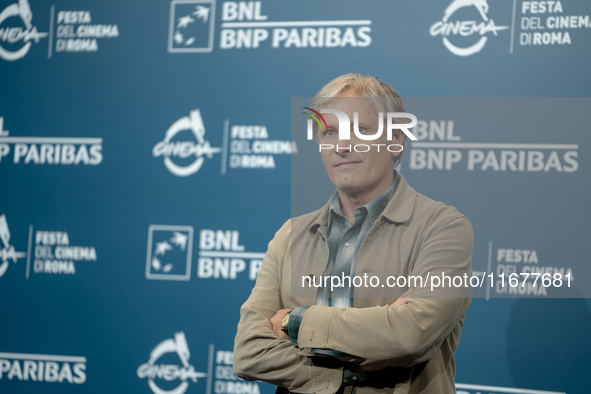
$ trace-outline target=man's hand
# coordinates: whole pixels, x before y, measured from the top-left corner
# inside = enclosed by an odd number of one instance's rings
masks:
[[[409,290],[401,295],[395,302],[390,305],[392,306],[396,306],[401,305],[406,303],[411,299],[414,292],[414,289],[409,289]],[[368,372],[379,370],[385,368],[381,366],[372,366],[362,365],[361,367],[363,371]]]
[[[281,324],[284,317],[289,311],[293,310],[294,309],[280,309],[270,320],[272,327],[273,331],[281,338],[288,339],[290,337],[281,330]]]
[[[399,299],[397,299],[393,304],[392,302],[391,306],[396,306],[401,305],[406,303],[411,299],[414,292],[414,289],[409,289],[409,290],[401,295]]]

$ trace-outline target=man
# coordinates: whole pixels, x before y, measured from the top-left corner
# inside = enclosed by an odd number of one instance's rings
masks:
[[[391,87],[372,77],[359,74],[348,74],[335,79],[322,89],[314,100],[315,111],[329,108],[345,112],[351,121],[351,140],[338,140],[338,116],[325,114],[326,125],[316,128],[316,138],[321,150],[322,161],[337,191],[322,209],[288,221],[271,241],[251,295],[242,307],[234,351],[234,371],[242,379],[267,381],[278,386],[278,392],[311,393],[436,393],[455,393],[454,379],[455,369],[454,355],[471,295],[470,287],[446,285],[430,288],[429,277],[461,277],[470,275],[473,235],[469,220],[455,209],[416,193],[393,168],[403,153],[389,146],[405,146],[405,135],[399,129],[388,142],[385,131],[377,140],[368,141],[369,137],[385,126],[385,112],[404,112],[400,98]],[[353,284],[343,279],[343,286],[331,286],[332,279],[323,282],[323,278],[368,277],[378,278],[380,284]],[[356,144],[372,144],[370,150],[365,152]],[[393,287],[391,277],[406,279]]]

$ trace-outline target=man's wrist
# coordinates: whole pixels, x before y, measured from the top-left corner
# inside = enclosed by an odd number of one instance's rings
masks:
[[[292,311],[288,311],[284,316],[282,320],[281,327],[281,331],[282,331],[287,335],[289,336],[289,325],[288,327],[289,321],[289,317]]]
[[[304,306],[300,306],[291,311],[288,323],[288,335],[290,339],[293,346],[298,347],[298,335],[300,326],[304,315],[309,308],[310,307]]]

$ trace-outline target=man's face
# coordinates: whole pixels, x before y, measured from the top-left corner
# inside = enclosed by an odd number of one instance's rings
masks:
[[[331,180],[338,190],[352,197],[371,195],[375,198],[389,187],[393,179],[394,158],[400,153],[390,152],[386,149],[389,144],[403,144],[403,133],[394,134],[393,140],[387,141],[386,124],[385,120],[383,126],[384,130],[381,136],[375,140],[361,140],[353,132],[354,112],[358,112],[359,120],[359,131],[363,134],[372,135],[376,133],[379,127],[379,119],[377,114],[373,109],[369,101],[363,98],[356,98],[351,94],[331,100],[328,109],[334,109],[342,111],[347,114],[350,120],[351,140],[338,140],[339,123],[335,114],[323,114],[328,126],[328,130],[318,130],[318,144],[333,144],[333,149],[321,149],[321,156],[327,172]],[[355,145],[365,144],[357,147],[358,152],[354,150]],[[401,147],[391,147],[392,150],[399,150]],[[370,150],[366,152],[361,152],[369,146]],[[371,144],[384,144],[379,147]],[[339,147],[338,152],[335,146]]]

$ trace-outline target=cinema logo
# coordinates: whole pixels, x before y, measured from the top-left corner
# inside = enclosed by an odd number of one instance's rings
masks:
[[[47,355],[14,353],[0,353],[0,380],[4,379],[24,381],[55,382],[62,383],[66,382],[72,384],[83,384],[86,380],[86,358],[75,356]]]
[[[454,134],[454,120],[433,120],[427,121],[419,120],[413,130],[419,141],[411,143],[409,169],[414,170],[452,170],[455,166],[463,163],[468,171],[551,172],[576,172],[579,166],[577,161],[578,153],[578,144],[484,143],[471,143],[461,142],[461,136]]]
[[[233,169],[274,169],[276,166],[276,157],[286,155],[297,154],[297,146],[295,141],[283,140],[270,140],[267,127],[263,125],[233,125],[230,129],[230,138],[228,139],[227,127],[225,127],[224,138],[225,142],[229,140],[229,152],[227,163],[225,157],[225,148],[222,163],[222,175],[226,174],[226,167]],[[226,120],[226,125],[230,122]],[[228,145],[224,142],[224,146]]]
[[[33,15],[28,0],[17,0],[19,1],[6,7],[0,14],[0,58],[9,61],[14,61],[23,58],[28,52],[32,46],[32,42],[39,43],[40,39],[49,36],[46,32],[42,33],[38,32],[37,27],[32,24]]]
[[[497,26],[492,18],[488,17],[489,6],[486,0],[455,0],[445,9],[443,19],[435,23],[431,26],[430,31],[431,36],[442,36],[444,46],[452,53],[458,56],[469,56],[481,51],[487,42],[488,38],[486,34],[491,33],[495,36],[498,36],[498,31],[506,30],[510,26]],[[452,16],[459,10],[466,7],[474,7],[480,16],[481,21],[469,20],[457,21],[451,21]],[[459,41],[463,41],[463,37],[470,37],[475,35],[481,37],[473,44],[466,46],[460,46]],[[457,40],[456,44],[452,43],[452,40]]]
[[[216,350],[213,343],[208,345],[207,372],[196,372],[194,367],[189,361],[191,355],[184,332],[176,332],[174,338],[165,340],[156,346],[152,351],[148,362],[141,365],[137,370],[137,376],[141,379],[147,379],[150,388],[154,394],[183,394],[191,387],[193,391],[198,390],[202,392],[221,394],[260,394],[260,388],[258,382],[247,382],[235,375],[233,369],[233,352],[225,350]],[[201,364],[205,364],[204,357]]]
[[[303,107],[312,113],[305,113],[311,117],[307,122],[307,139],[310,140],[314,139],[314,120],[318,125],[318,129],[324,131],[325,137],[319,138],[318,142],[328,142],[336,137],[339,141],[351,139],[351,124],[350,119],[347,114],[342,111],[334,109],[321,109],[320,112],[310,108]],[[413,114],[405,113],[388,112],[386,115],[387,120],[386,128],[387,138],[388,142],[392,140],[394,130],[400,130],[412,141],[418,140],[408,129],[414,127],[417,123],[417,119]],[[356,144],[347,146],[343,146],[335,141],[331,144],[325,143],[319,143],[319,151],[336,149],[336,151],[345,150],[359,152],[368,152],[373,145],[379,152],[382,147],[390,152],[400,152],[405,148],[399,144]],[[379,126],[375,134],[368,134],[360,132],[359,121],[359,116],[358,112],[354,112],[353,131],[357,139],[368,141],[378,140],[382,135],[384,131],[384,113],[378,112],[378,118]],[[329,128],[322,114],[334,114],[338,120],[338,133]],[[412,120],[410,123],[400,123],[399,120],[404,118]]]
[[[84,10],[82,11],[60,11],[57,13],[56,30],[55,52],[97,52],[99,48],[97,40],[104,38],[115,38],[119,37],[118,24],[95,24],[92,20],[90,11]],[[51,14],[53,19],[54,8],[52,7]]]
[[[0,217],[0,238],[4,246],[0,251],[0,278],[5,274],[9,266],[10,261],[16,264],[20,258],[27,258],[26,267],[26,279],[29,279],[31,268],[31,259],[34,258],[32,266],[34,274],[57,274],[74,275],[76,272],[76,263],[81,262],[92,262],[97,261],[97,254],[94,246],[76,246],[70,244],[70,237],[66,231],[33,231],[33,224],[29,225],[28,252],[16,252],[14,246],[10,244],[11,235],[5,215],[3,213]],[[34,252],[32,253],[33,243],[34,245]]]
[[[35,242],[33,270],[35,274],[66,274],[73,275],[76,273],[75,262],[92,262],[97,261],[97,254],[94,246],[78,246],[70,245],[69,234],[64,231],[36,231],[35,236]]]
[[[166,132],[163,141],[157,143],[152,150],[153,157],[163,157],[165,167],[173,174],[180,177],[185,177],[193,174],[199,171],[204,163],[206,157],[210,160],[215,153],[219,153],[222,148],[215,147],[211,147],[210,143],[205,138],[205,128],[199,109],[191,110],[189,116],[182,117],[171,125]]]
[[[11,235],[6,218],[5,213],[0,216],[0,238],[2,241],[3,247],[0,251],[0,278],[4,275],[7,270],[9,266],[9,262],[12,261],[15,265],[19,259],[27,257],[27,253],[23,252],[16,251],[13,245],[10,244]]]
[[[147,378],[148,385],[154,394],[167,394],[171,393],[180,394],[184,394],[189,386],[189,380],[196,384],[199,378],[206,378],[207,374],[203,372],[196,372],[194,366],[188,362],[191,355],[184,332],[176,332],[173,339],[167,339],[157,345],[150,354],[148,362],[141,365],[137,370],[137,376],[141,379]],[[159,363],[160,358],[165,357],[170,353],[177,356],[180,363],[169,364]],[[160,384],[167,382],[178,382],[178,385],[172,389],[163,389],[157,384],[157,380],[161,380]],[[170,360],[169,356],[166,360]]]
[[[152,151],[153,157],[163,157],[165,167],[173,174],[180,177],[189,176],[199,171],[205,162],[205,158],[212,159],[214,154],[221,153],[221,175],[225,175],[230,170],[239,169],[260,170],[276,169],[276,161],[278,156],[297,154],[297,146],[294,141],[269,139],[269,133],[265,125],[230,125],[230,121],[226,119],[223,124],[223,147],[212,147],[205,137],[205,129],[200,110],[196,109],[186,116],[173,123],[166,132],[164,140],[156,144]]]
[[[58,137],[9,137],[9,131],[3,129],[4,123],[4,118],[0,116],[0,163],[12,153],[12,161],[14,164],[57,165],[76,165],[80,164],[89,165],[97,165],[101,163],[103,159],[102,152],[102,138],[80,138]]]

